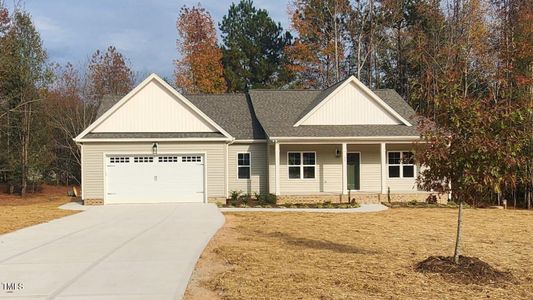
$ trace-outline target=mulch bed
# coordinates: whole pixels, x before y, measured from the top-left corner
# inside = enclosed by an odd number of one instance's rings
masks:
[[[432,256],[416,264],[415,270],[422,273],[435,273],[439,274],[445,279],[455,283],[484,285],[493,284],[515,283],[515,279],[510,272],[499,271],[487,263],[475,257],[460,256],[459,264],[454,263],[453,257],[439,256]]]
[[[233,205],[222,205],[219,207],[230,208],[333,208],[338,209],[357,208],[361,206],[359,204],[341,203],[294,203],[272,204],[260,204],[256,202],[252,202],[248,204],[241,203]]]

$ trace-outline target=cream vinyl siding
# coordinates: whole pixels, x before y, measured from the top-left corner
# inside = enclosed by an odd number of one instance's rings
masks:
[[[342,159],[335,156],[336,149],[342,149],[342,144],[313,145],[309,144],[301,145],[282,145],[280,147],[280,195],[297,195],[319,193],[342,193]],[[360,179],[360,191],[365,192],[380,193],[381,189],[381,175],[380,144],[348,144],[347,148],[349,152],[360,152],[360,170],[361,174]],[[288,179],[287,153],[291,151],[304,152],[316,152],[316,168],[315,179]],[[416,178],[392,179],[389,180],[387,175],[385,186],[390,186],[392,192],[406,192],[417,191],[416,184]],[[269,143],[268,150],[268,166],[269,172],[268,177],[269,191],[274,194],[275,186],[275,168],[274,145]],[[405,150],[411,150],[412,144],[392,144],[387,146],[387,151],[400,149]],[[418,166],[416,171],[418,174]]]
[[[415,173],[413,178],[388,178],[388,163],[386,160],[387,166],[387,177],[386,175],[387,185],[385,186],[390,187],[391,193],[400,192],[414,192],[419,191],[416,183],[416,179],[418,175],[420,167],[418,164],[415,168]],[[386,145],[386,149],[387,153],[390,151],[413,151],[414,147],[414,144],[405,143],[407,144],[390,144]]]
[[[375,145],[348,145],[348,152],[360,152],[360,159],[361,163],[360,168],[360,192],[381,192],[381,175],[380,152],[380,145],[373,144]]]
[[[104,154],[120,153],[127,154],[152,154],[152,143],[123,143],[86,143],[82,144],[83,170],[82,178],[83,182],[82,186],[84,199],[104,199]],[[214,142],[197,143],[175,142],[159,142],[158,154],[197,153],[206,153],[207,175],[207,189],[208,197],[224,197],[225,181],[225,156],[224,143]]]
[[[280,145],[280,194],[310,194],[323,192],[338,193],[342,193],[342,159],[335,156],[336,149],[341,147],[340,145]],[[287,152],[297,152],[315,152],[315,179],[288,179]]]
[[[401,122],[389,112],[380,104],[374,100],[352,81],[340,90],[330,96],[330,98],[305,120],[300,125],[379,125],[383,124],[388,125],[401,124]]]
[[[241,191],[245,193],[252,193],[256,192],[261,194],[268,193],[268,176],[267,153],[267,143],[255,143],[253,144],[232,144],[228,146],[228,184],[229,192],[234,191]],[[250,153],[251,166],[250,179],[238,179],[237,160],[237,153]]]
[[[215,128],[154,79],[134,95],[117,110],[95,128],[91,132],[218,132]]]

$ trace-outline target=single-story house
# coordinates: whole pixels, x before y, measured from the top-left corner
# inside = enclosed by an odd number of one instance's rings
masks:
[[[413,143],[420,139],[415,122],[415,112],[394,90],[386,89],[372,91],[352,76],[324,90],[251,90],[247,93],[208,95],[191,95],[181,94],[159,77],[153,73],[123,98],[104,97],[97,120],[74,139],[81,146],[82,175],[82,198],[85,204],[96,204],[223,201],[234,191],[263,194],[270,193],[278,195],[279,199],[286,202],[347,200],[348,194],[360,202],[386,201],[388,193],[395,200],[425,199],[427,194],[417,188],[416,179],[419,169],[413,159]]]

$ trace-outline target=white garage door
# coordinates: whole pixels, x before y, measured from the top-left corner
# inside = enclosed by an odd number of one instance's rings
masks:
[[[152,203],[175,202],[204,202],[204,156],[199,154],[188,154],[186,155],[114,155],[106,156],[106,196],[105,203]]]

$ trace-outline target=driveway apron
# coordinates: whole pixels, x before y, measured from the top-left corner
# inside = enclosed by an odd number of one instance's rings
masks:
[[[224,223],[224,218],[216,206],[211,204],[181,204],[112,205],[92,207],[81,213],[0,236],[0,298],[35,299],[181,299],[197,260],[209,240]]]

